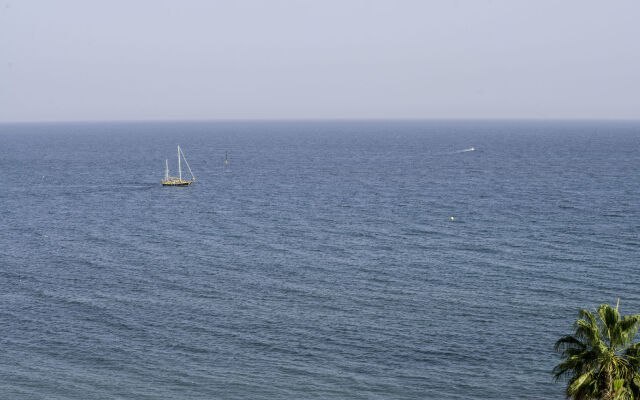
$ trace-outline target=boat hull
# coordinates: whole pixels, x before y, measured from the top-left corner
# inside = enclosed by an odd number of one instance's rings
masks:
[[[191,186],[189,185],[193,182],[192,181],[189,181],[185,182],[163,182],[162,185],[165,186]]]

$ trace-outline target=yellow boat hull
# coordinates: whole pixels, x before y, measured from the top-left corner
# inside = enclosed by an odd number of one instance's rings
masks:
[[[164,186],[188,186],[195,181],[164,181],[163,179],[162,184]]]

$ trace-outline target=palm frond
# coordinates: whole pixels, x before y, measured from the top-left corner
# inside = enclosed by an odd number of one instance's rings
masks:
[[[622,336],[625,344],[630,344],[637,334],[638,330],[640,326],[640,314],[630,316],[626,316],[618,323],[618,327],[620,331],[620,336]]]
[[[555,343],[554,350],[557,352],[562,351],[569,348],[576,348],[583,349],[587,346],[585,343],[573,336],[568,335],[561,338]]]
[[[618,311],[614,308],[607,304],[603,304],[598,307],[597,313],[600,319],[604,324],[603,328],[607,334],[611,346],[615,346],[615,341],[616,337],[614,332],[618,323],[620,319],[620,315]]]
[[[578,392],[578,389],[586,383],[588,385],[589,381],[593,380],[595,375],[591,372],[587,372],[583,374],[582,374],[572,381],[568,387],[568,392],[573,393]]]
[[[584,319],[580,319],[575,322],[574,327],[574,335],[577,339],[581,339],[587,342],[593,343],[594,342],[601,342],[601,335],[599,327],[595,320],[593,321]]]

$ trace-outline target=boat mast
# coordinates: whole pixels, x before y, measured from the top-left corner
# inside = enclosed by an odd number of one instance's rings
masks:
[[[178,146],[178,158],[179,176],[179,180],[182,181],[181,172],[181,154],[179,144]]]
[[[166,159],[166,168],[165,177],[165,181],[168,181],[169,179],[169,174],[168,163],[168,159]]]

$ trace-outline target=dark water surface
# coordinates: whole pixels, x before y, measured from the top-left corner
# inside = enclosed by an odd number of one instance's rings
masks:
[[[521,399],[562,398],[563,386],[552,382],[550,371],[557,361],[552,344],[568,331],[579,309],[621,299],[622,313],[640,313],[640,122],[352,122],[262,122],[0,125],[0,297],[0,398],[15,399]],[[190,188],[162,188],[165,157],[176,169],[176,144],[180,144],[199,182]],[[231,168],[224,170],[225,150],[231,155]]]

